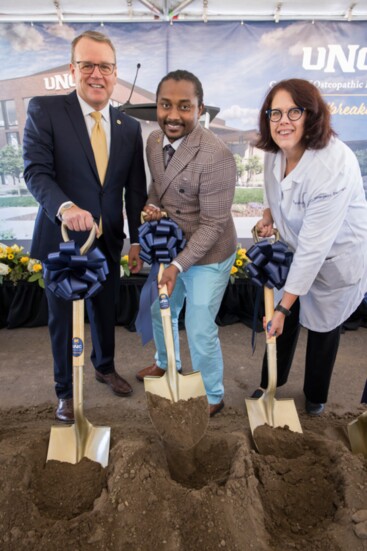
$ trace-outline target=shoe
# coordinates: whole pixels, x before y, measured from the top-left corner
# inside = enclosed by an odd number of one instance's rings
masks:
[[[55,411],[55,418],[65,423],[73,423],[74,421],[73,398],[69,398],[67,399],[58,399],[58,405]]]
[[[222,399],[222,401],[216,404],[209,404],[209,413],[210,417],[212,417],[221,411],[224,407],[224,402]]]
[[[144,377],[149,376],[153,376],[162,377],[165,373],[166,371],[158,367],[156,363],[153,363],[153,364],[147,367],[142,369],[136,373],[136,377],[140,382],[144,382]]]
[[[144,377],[148,376],[152,376],[161,377],[167,372],[163,369],[158,367],[156,363],[153,364],[137,372],[136,377],[140,382],[144,382]],[[182,370],[178,370],[178,373],[182,374]]]
[[[257,388],[252,394],[250,397],[253,398],[258,399],[262,397],[264,393],[264,390],[260,388]]]
[[[104,374],[96,370],[95,371],[95,377],[97,381],[108,385],[111,389],[113,393],[119,396],[124,397],[130,396],[132,394],[133,390],[130,384],[124,379],[115,371],[110,373]]]
[[[321,403],[314,403],[306,399],[305,403],[305,407],[306,411],[309,415],[313,415],[316,416],[320,415],[324,412],[325,406],[325,404]]]

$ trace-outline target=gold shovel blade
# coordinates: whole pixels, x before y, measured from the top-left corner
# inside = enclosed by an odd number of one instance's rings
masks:
[[[176,393],[172,393],[172,386],[169,382],[167,374],[162,377],[148,377],[144,378],[145,389],[149,414],[153,425],[162,439],[168,447],[178,450],[189,450],[198,444],[205,434],[209,420],[209,407],[207,397],[201,375],[198,371],[185,376],[178,374],[177,378]]]
[[[100,463],[102,467],[106,467],[108,463],[110,444],[110,427],[90,427],[82,442],[81,443],[78,436],[75,424],[68,427],[51,427],[50,437],[47,457],[47,461],[53,460],[75,464],[79,462],[84,457],[96,462]]]
[[[185,375],[177,374],[177,400],[188,400],[191,398],[206,396],[206,393],[202,377],[200,372],[195,372]],[[144,384],[145,392],[149,392],[172,401],[177,401],[172,397],[172,393],[167,371],[162,377],[144,377]]]
[[[350,423],[348,425],[347,429],[352,451],[355,454],[362,453],[367,459],[367,411]]]
[[[265,424],[271,427],[287,427],[293,432],[303,433],[300,423],[294,401],[291,399],[284,399],[280,400],[272,399],[271,402],[272,408],[269,408],[269,403],[264,399],[265,393],[264,396],[257,399],[253,398],[249,398],[245,400],[252,435],[256,428]]]

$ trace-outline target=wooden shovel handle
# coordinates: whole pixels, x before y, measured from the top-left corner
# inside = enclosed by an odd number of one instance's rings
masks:
[[[95,239],[96,233],[96,229],[94,224],[92,228],[90,231],[89,237],[87,239],[80,249],[80,252],[82,255],[88,251],[92,245]],[[70,239],[69,240],[68,229],[67,227],[63,222],[61,226],[61,231],[64,242],[68,242]]]

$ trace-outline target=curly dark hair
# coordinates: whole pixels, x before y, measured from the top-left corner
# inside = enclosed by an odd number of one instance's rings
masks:
[[[331,126],[331,114],[317,87],[312,84],[307,80],[294,78],[278,82],[268,93],[260,110],[259,121],[260,136],[256,146],[264,151],[276,153],[279,149],[278,145],[274,141],[271,136],[269,120],[266,111],[271,108],[272,102],[274,97],[278,91],[283,90],[290,94],[296,106],[305,108],[305,119],[303,139],[303,144],[306,149],[320,149],[324,148],[336,133]]]
[[[192,73],[188,71],[184,70],[174,70],[176,71],[169,72],[166,76],[162,78],[158,85],[156,93],[156,97],[157,101],[161,86],[164,82],[171,79],[177,81],[177,82],[183,80],[189,81],[193,83],[195,88],[195,93],[198,98],[199,107],[203,105],[203,88],[201,83],[199,79]]]

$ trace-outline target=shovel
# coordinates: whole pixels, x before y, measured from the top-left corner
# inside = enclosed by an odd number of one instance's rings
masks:
[[[367,459],[367,410],[355,420],[348,424],[348,434],[351,446],[352,452],[355,454],[362,453]],[[361,403],[367,403],[367,380],[365,386],[362,396]]]
[[[288,427],[290,431],[302,433],[302,430],[294,402],[292,399],[275,400],[275,396],[277,380],[276,336],[269,337],[266,331],[267,362],[268,366],[268,386],[261,397],[257,399],[253,398],[249,398],[245,400],[248,414],[250,427],[254,440],[256,446],[258,447],[254,434],[256,428],[265,424],[271,427]],[[264,296],[266,325],[270,322],[274,313],[274,290],[264,286]],[[255,240],[258,240],[256,235]]]
[[[76,464],[84,457],[99,463],[105,468],[108,464],[110,441],[110,427],[94,427],[85,417],[83,411],[83,377],[84,355],[84,300],[75,300],[73,304],[73,337],[72,341],[73,353],[73,401],[75,424],[68,427],[52,426],[47,456],[47,461],[54,460]],[[95,229],[93,228],[86,242],[79,251],[83,254],[88,251],[95,238]],[[69,241],[66,227],[62,224],[62,233],[64,241]]]
[[[195,372],[185,375],[179,374],[176,368],[174,345],[169,298],[165,284],[159,291],[159,302],[168,362],[166,373],[161,377],[144,377],[144,386],[147,397],[149,412],[152,422],[162,439],[170,446],[180,449],[189,449],[195,446],[204,435],[209,421],[209,408],[203,380],[200,372]],[[164,264],[160,264],[158,280],[161,279],[164,269]]]

